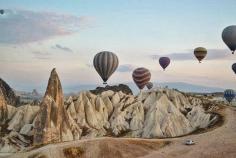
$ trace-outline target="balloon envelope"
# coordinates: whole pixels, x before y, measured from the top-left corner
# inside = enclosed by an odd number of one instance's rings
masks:
[[[136,69],[133,71],[133,72],[132,76],[135,83],[138,87],[139,89],[143,89],[148,82],[150,81],[151,75],[150,71],[148,69],[141,67]]]
[[[114,53],[106,51],[104,51],[95,55],[93,62],[93,64],[96,70],[103,80],[104,82],[105,85],[106,83],[106,82],[113,73],[114,73],[118,66],[119,62],[118,58]]]
[[[0,11],[0,14],[4,14],[4,10],[2,8]]]
[[[229,102],[231,102],[235,97],[235,91],[231,89],[228,89],[224,91],[224,98]]]
[[[165,70],[165,69],[170,63],[170,59],[167,57],[160,57],[159,59],[159,63],[164,70]]]
[[[148,82],[146,85],[146,86],[148,89],[152,89],[153,87],[153,83],[152,82]]]
[[[232,69],[236,75],[236,63],[235,63],[232,65]]]
[[[233,55],[234,53],[234,52],[236,49],[236,25],[232,25],[227,27],[223,30],[222,34],[222,38],[224,42],[229,48],[232,52]]]
[[[207,54],[207,49],[203,47],[198,47],[194,49],[194,54],[197,59],[198,59],[199,63],[204,59]]]

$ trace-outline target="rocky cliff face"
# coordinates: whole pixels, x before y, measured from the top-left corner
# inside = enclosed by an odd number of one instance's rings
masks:
[[[78,126],[74,122],[66,112],[64,106],[64,102],[62,89],[60,81],[55,69],[53,69],[51,73],[51,75],[49,79],[47,89],[42,102],[40,105],[40,109],[38,114],[37,114],[34,126],[34,144],[44,144],[52,142],[56,142],[67,141],[75,139],[78,139],[80,136],[80,130]]]
[[[35,145],[74,140],[91,138],[104,136],[125,137],[158,138],[174,137],[188,134],[199,128],[205,128],[214,123],[218,119],[217,115],[213,115],[210,113],[212,109],[217,108],[211,101],[205,99],[187,95],[177,91],[169,89],[155,89],[144,91],[137,96],[119,90],[109,90],[105,89],[94,92],[87,91],[79,93],[77,96],[70,97],[64,102],[62,87],[60,81],[55,69],[53,69],[50,76],[45,94],[42,101],[39,106],[25,105],[17,108],[7,104],[0,90],[0,120],[5,123],[4,126],[5,132],[0,139],[0,152],[15,152],[20,150],[24,150],[31,146]]]
[[[7,109],[7,103],[3,94],[2,90],[0,88],[0,125],[5,123],[7,119],[7,112],[8,114]]]
[[[0,78],[0,88],[5,99],[6,99],[6,103],[13,106],[17,106],[20,102],[20,98],[16,96],[14,91],[12,89],[5,81]]]

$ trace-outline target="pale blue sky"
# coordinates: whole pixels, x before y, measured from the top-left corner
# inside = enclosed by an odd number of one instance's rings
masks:
[[[6,15],[0,17],[0,34],[2,39],[0,41],[0,77],[5,79],[18,89],[30,89],[45,86],[50,71],[52,67],[57,67],[59,73],[65,86],[82,84],[101,83],[101,80],[92,67],[86,66],[92,64],[93,55],[102,50],[110,50],[117,54],[120,60],[120,65],[129,65],[133,68],[140,66],[144,66],[150,69],[153,74],[152,81],[157,82],[169,81],[184,82],[221,87],[225,88],[236,86],[235,81],[235,77],[230,68],[235,59],[221,39],[221,32],[226,26],[235,24],[236,6],[236,0],[228,0],[224,1],[220,0],[172,0],[168,1],[162,0],[75,0],[12,0],[6,1],[0,0],[1,7],[6,10]],[[210,57],[205,60],[200,66],[194,58],[173,60],[167,72],[163,73],[157,62],[151,59],[150,55],[167,55],[171,56],[175,53],[191,53],[194,48],[199,46],[203,46],[210,50]],[[131,71],[123,72],[117,72],[111,77],[110,82],[115,83],[121,81],[128,82],[132,82]],[[219,54],[223,54],[222,58]]]

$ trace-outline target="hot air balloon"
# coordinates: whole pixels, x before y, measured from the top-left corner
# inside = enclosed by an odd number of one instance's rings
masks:
[[[202,47],[198,47],[194,49],[194,54],[197,59],[198,59],[199,63],[201,63],[201,62],[205,57],[207,53],[207,49]]]
[[[232,25],[227,27],[223,30],[222,34],[222,38],[224,42],[229,48],[232,52],[233,55],[234,53],[234,52],[236,49],[236,25]]]
[[[148,82],[146,85],[146,86],[148,89],[152,89],[153,87],[153,83],[152,82]]]
[[[4,14],[4,10],[2,8],[0,11],[0,14],[4,15],[2,14]]]
[[[132,76],[135,83],[138,87],[140,90],[144,88],[145,86],[149,81],[151,77],[151,74],[149,70],[143,67],[142,67],[135,69],[133,72]]]
[[[235,63],[232,65],[232,69],[236,75],[236,63]]]
[[[103,51],[95,55],[93,62],[93,64],[96,70],[103,80],[105,82],[102,84],[107,84],[107,81],[112,74],[114,73],[118,66],[119,62],[118,58],[114,53],[107,51]]]
[[[228,89],[224,91],[224,98],[230,103],[235,97],[235,91],[231,89]]]
[[[170,63],[170,58],[166,57],[160,57],[159,59],[159,63],[163,69],[164,71],[165,69]]]

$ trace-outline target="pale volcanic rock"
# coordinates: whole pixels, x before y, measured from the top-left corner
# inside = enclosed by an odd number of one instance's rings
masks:
[[[19,133],[23,135],[29,136],[33,136],[33,126],[34,128],[33,124],[25,124],[21,129]]]
[[[204,113],[206,112],[199,106],[194,106],[196,107],[193,107],[191,111],[187,114],[187,117],[193,127],[198,128],[205,128],[209,126],[212,122],[216,121],[217,117],[218,116],[214,116],[211,114]]]
[[[111,101],[113,105],[115,105],[119,103],[120,101],[120,97],[118,93],[115,93],[112,97]]]
[[[35,117],[39,110],[39,107],[38,106],[24,105],[25,106],[21,106],[16,109],[17,112],[14,115],[11,120],[8,124],[8,128],[6,129],[15,131],[19,132],[24,125],[27,124],[31,124],[33,121]]]
[[[7,105],[8,116],[8,120],[11,120],[12,118],[15,114],[17,110],[17,108],[13,106],[9,105]]]
[[[67,99],[67,104],[69,104],[66,110],[67,110],[67,113],[69,113],[73,119],[77,119],[76,118],[77,113],[76,112],[74,103],[72,97],[69,97],[68,101]]]

